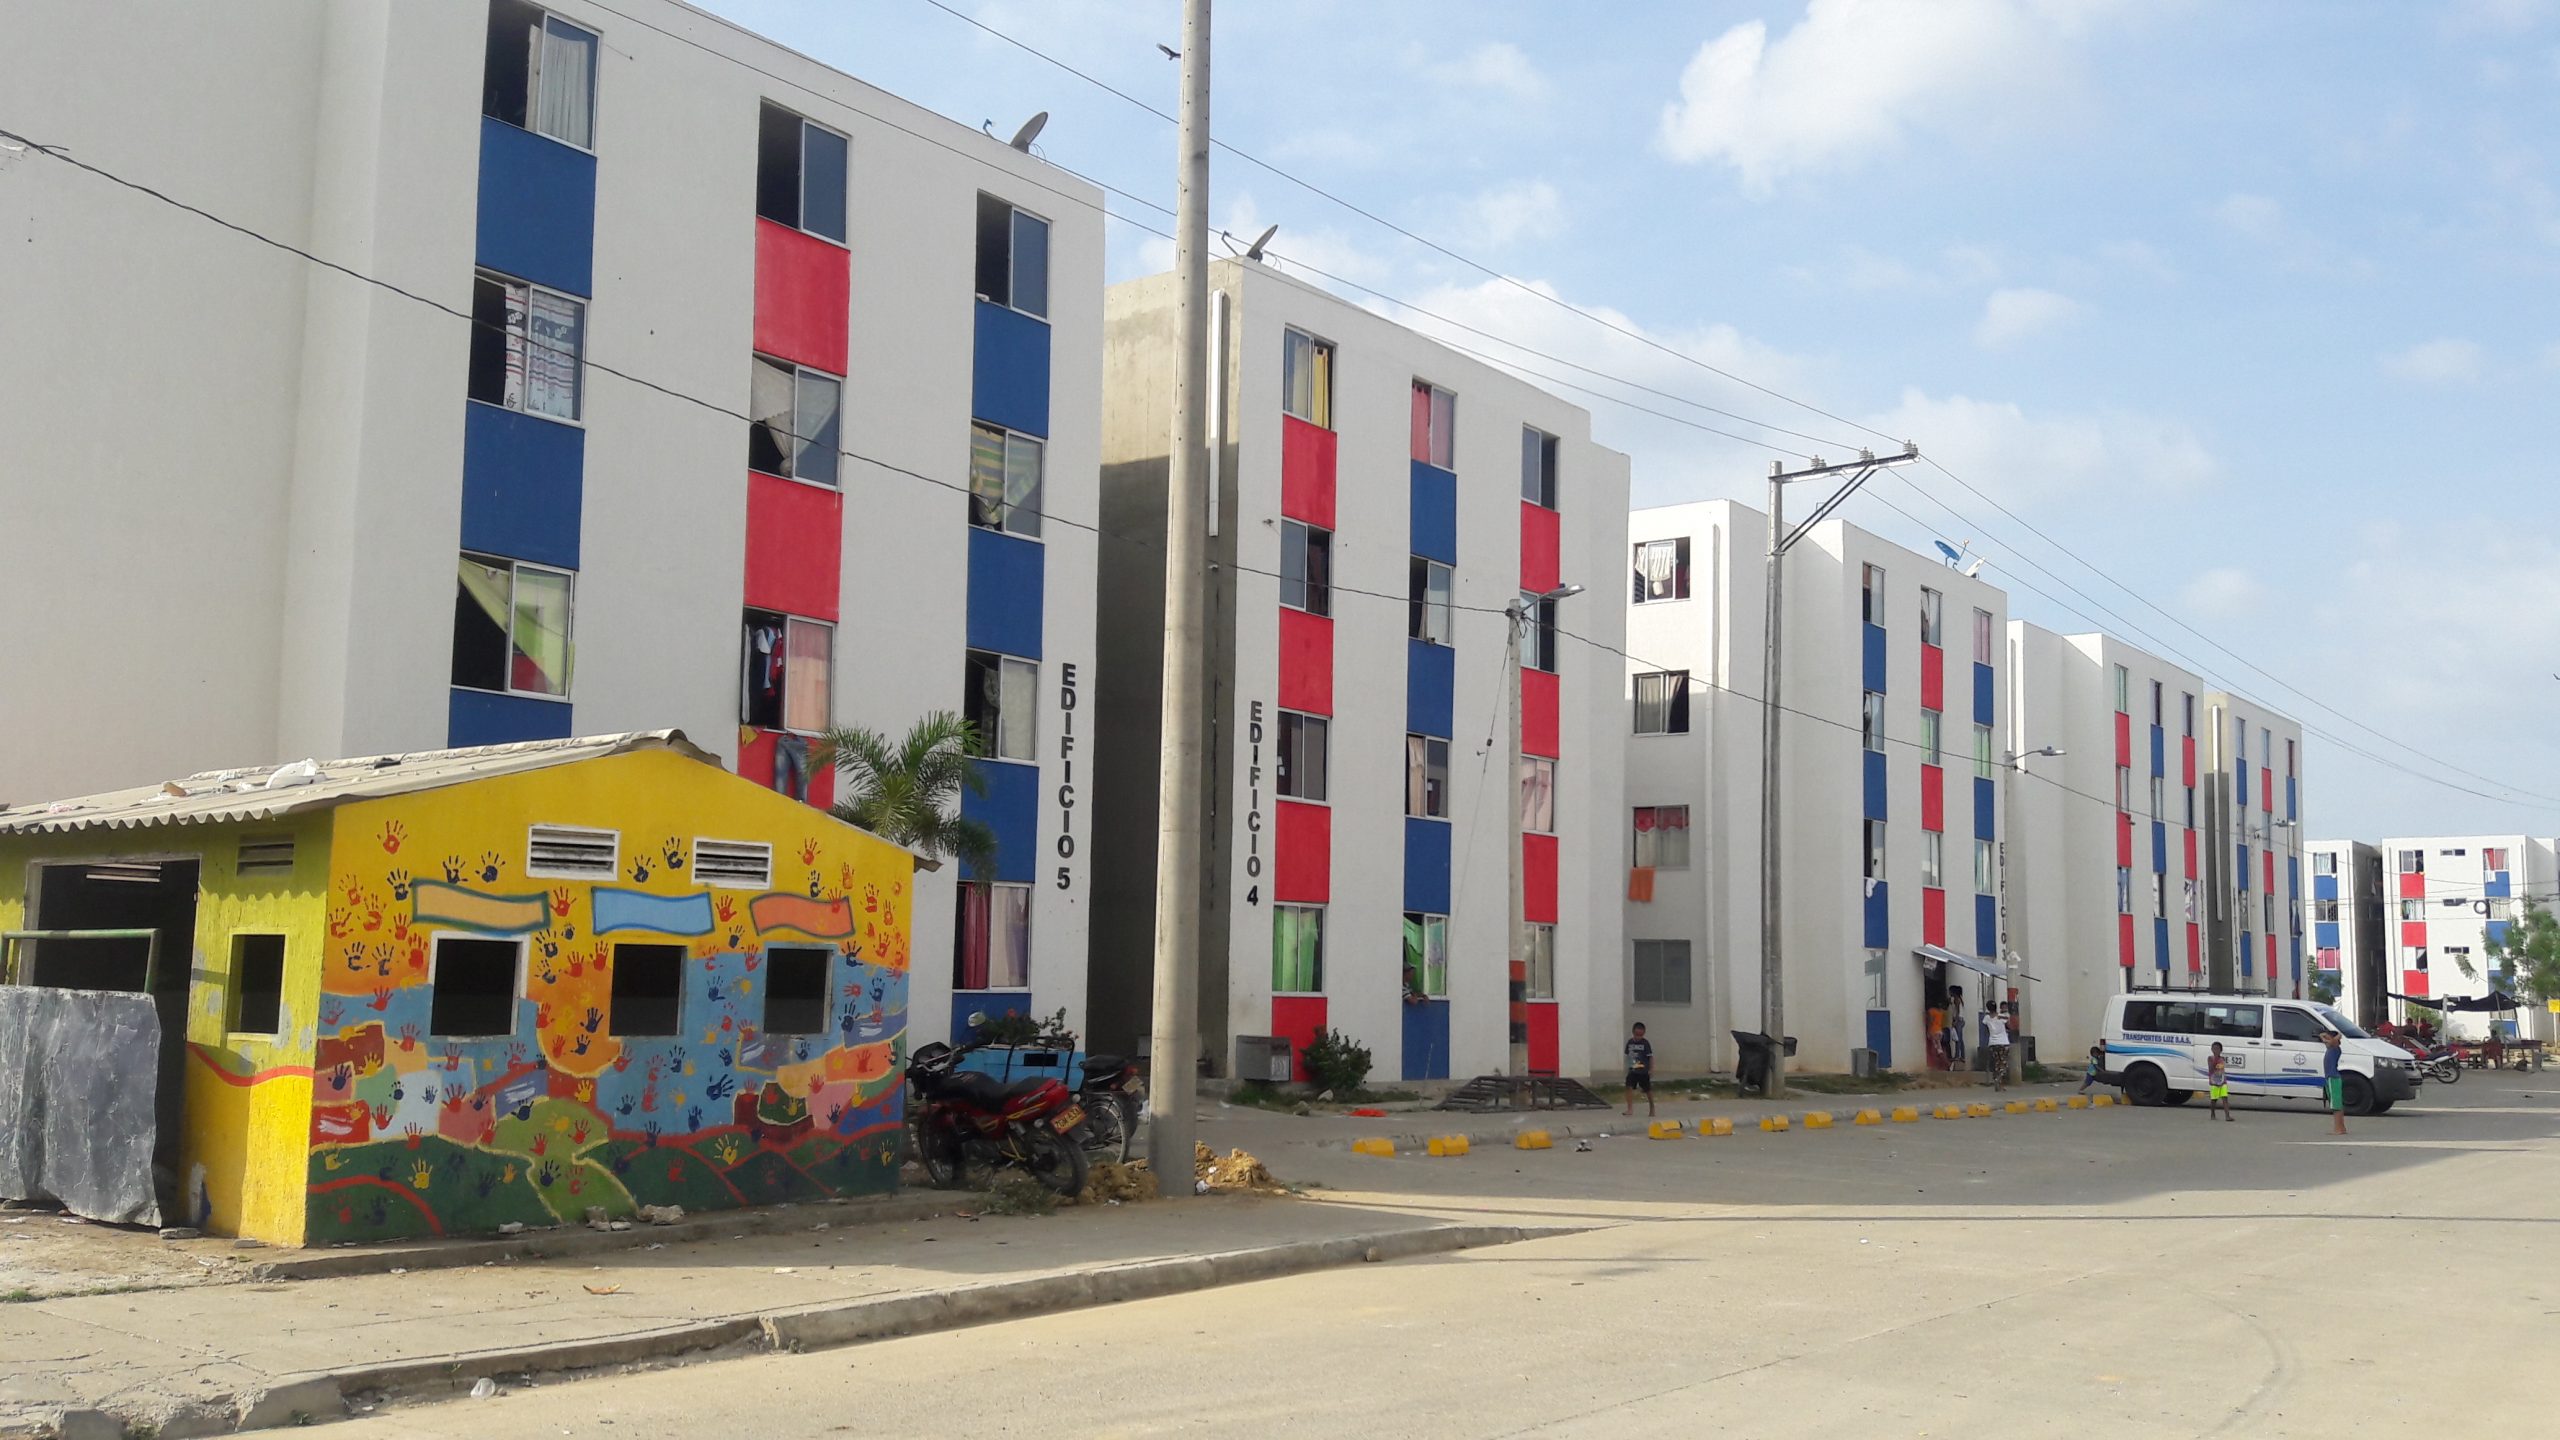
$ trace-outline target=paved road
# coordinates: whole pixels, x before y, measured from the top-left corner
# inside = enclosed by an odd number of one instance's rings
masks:
[[[825,1353],[740,1360],[408,1409],[329,1429],[347,1440],[735,1434],[1546,1436],[2358,1435],[2432,1432],[2448,1413],[2472,1431],[2546,1434],[2560,1397],[2548,1372],[2560,1338],[2560,1076],[2473,1076],[2335,1141],[2310,1109],[2245,1105],[2236,1124],[2209,1122],[2198,1109],[2041,1115],[1682,1142],[1610,1139],[1593,1150],[1378,1161],[1313,1150],[1282,1162],[1357,1205],[1579,1218],[1595,1228],[1563,1239],[1354,1269]]]

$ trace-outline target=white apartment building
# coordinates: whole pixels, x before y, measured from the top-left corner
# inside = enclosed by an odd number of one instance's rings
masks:
[[[2513,992],[2514,982],[2504,966],[2490,959],[2486,947],[2491,937],[2502,938],[2529,902],[2549,906],[2560,883],[2560,861],[2551,838],[2520,835],[2393,837],[2379,841],[2388,956],[2389,1019],[2406,1020],[2409,998],[2433,1000],[2484,995],[2495,989]],[[2445,1019],[2457,1037],[2480,1038],[2504,1015],[2448,1012]],[[2514,1016],[2529,1037],[2553,1037],[2549,1012],[2526,1010]]]
[[[1377,1078],[1437,1079],[1506,1070],[1516,1040],[1531,1071],[1579,1076],[1617,1063],[1624,685],[1616,654],[1626,617],[1610,595],[1626,532],[1628,458],[1592,443],[1584,410],[1257,262],[1232,259],[1214,267],[1210,641],[1209,822],[1201,942],[1202,1044],[1218,1073],[1231,1075],[1240,1036],[1285,1036],[1299,1046],[1329,1027],[1370,1048]],[[1109,290],[1103,454],[1101,648],[1092,749],[1104,787],[1092,812],[1097,852],[1091,1015],[1097,1046],[1136,1045],[1150,1017],[1168,434],[1176,342],[1174,277],[1160,275]],[[1530,781],[1516,805],[1512,796],[1505,606],[1572,584],[1593,593],[1535,605],[1523,641],[1520,730]],[[1515,812],[1524,825],[1525,955],[1511,953],[1507,848]]]
[[[2304,847],[2311,874],[2311,930],[2314,960],[2314,996],[2330,1000],[2361,1025],[2372,1029],[2393,1016],[2387,994],[2396,984],[2386,946],[2381,855],[2377,847],[2359,840],[2314,841]]]
[[[330,262],[318,264],[36,153],[0,167],[0,316],[0,466],[12,560],[0,569],[0,605],[23,618],[0,643],[0,799],[87,793],[225,766],[679,726],[749,776],[827,803],[832,777],[805,773],[808,740],[834,722],[902,732],[927,711],[965,711],[990,735],[989,792],[967,802],[999,839],[991,872],[919,877],[911,1002],[919,1041],[975,1010],[1083,1008],[1090,833],[1073,738],[1091,714],[1103,258],[1100,192],[1032,157],[679,2],[261,0],[154,9],[142,44],[129,6],[23,6],[0,53],[9,125],[96,166]]]
[[[1816,525],[1787,557],[1780,787],[1785,1030],[1798,1038],[1797,1068],[1846,1071],[1868,1051],[1878,1066],[1912,1069],[1948,1063],[1929,1035],[1928,1015],[1960,989],[1967,1014],[2013,989],[1999,955],[1999,763],[2009,748],[2006,598],[1993,586],[1835,519]],[[1766,516],[1732,501],[1640,509],[1630,519],[1632,589],[1626,624],[1631,715],[1623,810],[1627,1019],[1644,1021],[1666,1073],[1728,1067],[1735,1057],[1730,1032],[1762,1029],[1760,891]]]
[[[2300,775],[2302,742],[2300,724],[2245,697],[2217,690],[2204,696],[2205,721],[2198,731],[2205,974],[2212,988],[2308,998],[2304,925]]]

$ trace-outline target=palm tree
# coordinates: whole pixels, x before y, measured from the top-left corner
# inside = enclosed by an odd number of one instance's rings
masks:
[[[814,759],[835,769],[845,778],[841,797],[831,811],[839,819],[935,858],[953,857],[981,873],[993,868],[996,836],[984,822],[958,814],[962,792],[985,795],[988,784],[975,758],[985,752],[977,726],[949,711],[937,711],[920,718],[901,743],[892,744],[882,733],[860,726],[833,727],[818,739]]]

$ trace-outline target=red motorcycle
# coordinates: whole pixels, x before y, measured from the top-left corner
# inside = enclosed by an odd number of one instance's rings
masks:
[[[907,1067],[909,1144],[929,1183],[939,1189],[963,1188],[976,1173],[1012,1165],[1057,1194],[1072,1196],[1083,1191],[1089,1161],[1076,1137],[1086,1122],[1086,1113],[1063,1084],[1053,1078],[1031,1078],[1009,1082],[955,1068],[959,1058],[980,1045],[955,1048],[936,1041],[916,1050]]]

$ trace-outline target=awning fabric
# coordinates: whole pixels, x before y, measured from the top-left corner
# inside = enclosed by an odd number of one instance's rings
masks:
[[[1997,980],[2006,980],[2007,968],[1995,961],[1960,954],[1939,946],[1925,944],[1913,949],[1914,958],[1924,963],[1943,963],[1964,968]]]

